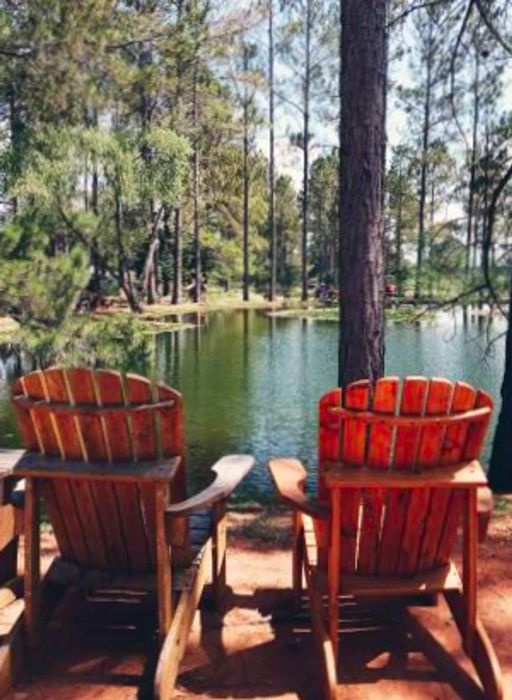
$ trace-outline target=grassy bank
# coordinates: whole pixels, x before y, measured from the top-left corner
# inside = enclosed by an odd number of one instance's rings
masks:
[[[318,306],[313,302],[309,305],[304,305],[297,296],[286,298],[281,297],[271,302],[261,294],[252,293],[249,301],[242,301],[239,289],[230,292],[211,290],[199,304],[188,301],[178,305],[173,305],[167,300],[162,300],[158,303],[143,306],[142,313],[132,315],[146,332],[152,334],[177,331],[198,326],[198,319],[194,317],[212,311],[254,309],[266,310],[272,316],[286,318],[313,319],[317,321],[338,322],[338,308]],[[132,313],[125,301],[119,298],[110,298],[106,307],[96,311],[78,313],[72,318],[79,319],[92,323],[104,321],[106,317],[125,318]],[[401,306],[386,308],[386,320],[398,323],[413,323],[421,313],[422,320],[431,320],[434,313],[426,313],[419,307]],[[7,316],[0,319],[0,345],[18,344],[19,325]]]
[[[318,321],[333,322],[338,322],[339,314],[337,307],[310,307],[308,308],[290,308],[273,310],[269,312],[269,315],[282,318],[289,318],[310,319]],[[385,313],[386,321],[398,323],[415,323],[421,314],[421,320],[432,320],[434,316],[434,312],[427,312],[419,307],[402,306],[404,307],[390,307],[385,309]]]
[[[251,300],[244,302],[241,298],[240,291],[224,292],[214,290],[209,292],[201,303],[186,302],[178,305],[171,304],[168,300],[150,305],[144,305],[142,313],[132,315],[148,333],[172,332],[197,326],[197,321],[190,315],[204,313],[217,310],[257,309],[274,309],[282,307],[284,303],[284,299],[279,299],[274,302],[269,302],[262,294],[251,294]],[[87,322],[104,321],[106,317],[112,316],[117,318],[129,316],[131,312],[125,301],[119,298],[110,298],[106,307],[93,312],[83,312],[75,314],[72,318],[86,320]],[[0,345],[18,344],[18,338],[19,324],[9,317],[0,317]],[[298,302],[286,302],[293,305]]]

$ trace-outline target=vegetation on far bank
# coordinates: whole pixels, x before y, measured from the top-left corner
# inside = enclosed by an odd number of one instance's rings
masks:
[[[291,318],[308,319],[318,321],[339,323],[339,311],[336,306],[328,307],[310,306],[311,307],[277,309],[267,312],[269,316],[284,318]],[[419,320],[426,321],[430,321],[434,319],[435,315],[435,311],[430,311],[427,307],[415,306],[408,304],[399,305],[386,308],[385,313],[386,321],[405,324],[410,323],[414,323]]]

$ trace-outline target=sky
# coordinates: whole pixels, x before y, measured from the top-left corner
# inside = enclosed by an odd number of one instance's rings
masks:
[[[297,190],[302,187],[302,151],[290,145],[289,133],[301,130],[301,115],[289,105],[276,99],[275,137],[276,167],[278,173],[288,175],[293,179]],[[396,36],[395,40],[404,50],[401,57],[392,59],[389,66],[389,85],[401,85],[405,87],[413,87],[414,81],[407,50],[412,48],[414,43],[413,14],[411,14],[401,30]],[[388,96],[386,133],[388,141],[388,156],[393,146],[400,144],[408,134],[407,115],[398,103],[396,93],[392,88]],[[313,144],[310,157],[310,163],[323,152],[328,151],[337,145],[337,122],[322,123],[314,119],[312,124]],[[512,109],[512,60],[509,60],[504,75],[505,90],[501,100],[500,108]],[[268,129],[264,124],[256,133],[256,147],[268,156]],[[277,80],[282,82],[286,91],[287,67],[277,58],[275,71]],[[265,27],[256,31],[261,53],[265,59],[268,47]],[[258,106],[265,119],[268,115],[268,107],[265,101],[266,96],[261,96]],[[464,82],[464,76],[459,76],[460,80]],[[393,57],[393,46],[390,53]],[[461,156],[460,150],[456,155]]]

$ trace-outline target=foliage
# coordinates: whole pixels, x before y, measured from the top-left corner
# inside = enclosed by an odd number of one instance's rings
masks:
[[[319,280],[331,284],[335,283],[337,276],[339,241],[338,228],[338,177],[339,173],[337,152],[334,151],[328,155],[318,157],[312,164],[310,175],[310,212],[309,227],[311,232],[311,261]]]
[[[153,346],[152,337],[144,323],[126,314],[116,317],[97,317],[77,316],[70,318],[58,329],[52,329],[30,326],[25,326],[19,331],[18,341],[40,367],[56,364],[72,367],[80,366],[96,368],[101,367],[114,368],[120,371],[127,371],[136,366],[147,366],[150,360]]]
[[[43,255],[36,253],[26,260],[0,260],[0,312],[16,320],[24,327],[35,329],[59,329],[68,319],[80,293],[89,276],[86,257],[80,248],[74,248],[66,255],[59,255],[49,258]]]

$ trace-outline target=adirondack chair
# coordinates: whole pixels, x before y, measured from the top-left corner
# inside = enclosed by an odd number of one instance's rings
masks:
[[[81,585],[85,588],[155,590],[157,598],[160,653],[155,680],[155,698],[170,698],[195,611],[201,597],[209,565],[212,569],[214,597],[218,603],[222,600],[225,582],[226,530],[225,505],[227,497],[253,466],[252,456],[226,455],[213,466],[214,480],[204,491],[186,500],[184,488],[184,445],[182,396],[172,388],[132,374],[124,377],[115,371],[53,368],[33,372],[16,381],[11,392],[26,451],[11,451],[12,474],[26,479],[24,508],[25,552],[25,624],[29,644],[37,646],[42,612],[39,537],[39,504],[41,498],[55,533],[60,555],[48,574],[50,580]]]
[[[372,385],[364,380],[347,386],[343,402],[339,388],[326,394],[319,401],[318,490],[316,499],[305,495],[306,470],[295,459],[274,459],[268,464],[277,490],[294,511],[293,588],[296,602],[300,601],[303,569],[306,577],[314,637],[321,661],[324,697],[334,700],[337,681],[338,634],[340,595],[364,601],[394,600],[405,602],[439,598],[438,593],[444,596],[488,698],[497,700],[503,697],[501,674],[494,650],[476,612],[477,516],[477,491],[488,483],[478,460],[492,410],[492,400],[487,394],[468,385],[440,379],[386,377]],[[462,577],[452,559],[452,551],[462,524]],[[327,596],[327,623],[325,627],[323,601]]]

